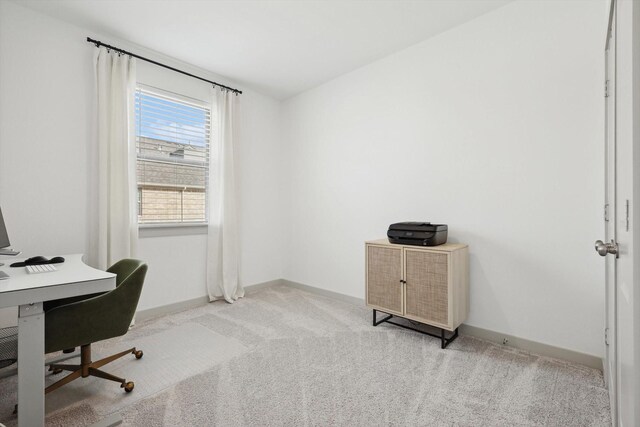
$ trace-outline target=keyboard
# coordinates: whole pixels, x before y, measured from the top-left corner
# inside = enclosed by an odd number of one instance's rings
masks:
[[[40,265],[30,265],[25,267],[27,272],[31,274],[40,273],[52,272],[57,271],[56,267],[52,264],[44,264]]]

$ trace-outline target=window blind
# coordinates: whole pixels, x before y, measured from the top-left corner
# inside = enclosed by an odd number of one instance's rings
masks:
[[[207,210],[211,119],[211,110],[209,105],[186,97],[140,86],[136,88],[135,101],[135,126],[137,157],[138,207],[138,219],[140,224],[165,223],[206,223],[208,218]]]

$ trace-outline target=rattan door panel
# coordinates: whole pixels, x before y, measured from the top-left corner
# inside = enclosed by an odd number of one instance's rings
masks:
[[[444,325],[449,325],[449,289],[448,276],[449,257],[448,253],[411,250],[406,249],[405,254],[405,277],[406,283],[405,314],[416,319],[420,319],[426,323],[433,323]]]
[[[402,314],[402,279],[403,275],[402,256],[402,249],[376,246],[367,246],[367,304],[387,311],[394,314]]]

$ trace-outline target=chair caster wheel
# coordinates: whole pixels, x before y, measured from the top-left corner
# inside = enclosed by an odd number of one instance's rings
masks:
[[[50,365],[48,371],[52,373],[52,375],[55,375],[61,373],[63,370],[59,368],[57,368],[53,365]]]
[[[131,381],[124,384],[122,386],[127,393],[131,392],[134,388],[134,382],[131,382]]]
[[[136,358],[137,359],[141,359],[143,356],[143,352],[142,350],[138,350],[134,352],[134,354]]]
[[[13,415],[17,415],[18,413],[18,404],[15,404],[13,412]]]

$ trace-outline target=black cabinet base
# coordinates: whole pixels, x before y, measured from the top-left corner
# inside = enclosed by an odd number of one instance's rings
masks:
[[[377,326],[383,323],[387,323],[417,332],[434,337],[440,338],[441,342],[441,348],[444,349],[452,342],[458,337],[458,328],[456,328],[452,335],[448,338],[446,338],[445,333],[445,329],[433,327],[440,330],[440,334],[435,334],[406,325],[398,323],[391,321],[394,316],[390,314],[383,318],[377,321],[377,311],[379,310],[373,309],[373,326]],[[434,327],[429,325],[427,326]]]

